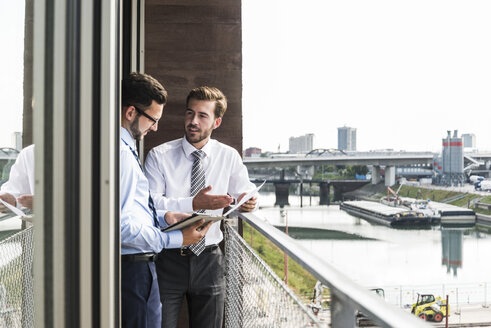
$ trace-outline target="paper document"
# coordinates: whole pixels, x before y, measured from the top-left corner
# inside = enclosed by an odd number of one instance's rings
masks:
[[[0,202],[4,205],[11,211],[15,214],[19,216],[26,216],[26,214],[22,211],[16,207],[15,207],[1,199],[0,198]]]
[[[206,225],[209,221],[214,222],[219,221],[225,219],[227,215],[228,215],[240,207],[244,203],[256,195],[260,188],[264,185],[266,181],[265,180],[262,184],[253,190],[245,194],[243,198],[235,205],[228,211],[221,216],[212,216],[204,214],[195,213],[191,216],[160,230],[166,232],[183,229],[187,227],[202,219],[206,220],[203,225]]]
[[[223,214],[223,216],[227,216],[228,215],[237,209],[244,203],[250,199],[257,194],[257,193],[266,182],[266,179],[262,184],[253,190],[245,194],[243,198],[235,205],[231,208],[230,209],[230,210]]]

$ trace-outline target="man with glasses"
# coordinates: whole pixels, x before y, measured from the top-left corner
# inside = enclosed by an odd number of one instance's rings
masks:
[[[167,99],[167,92],[158,81],[146,74],[134,73],[122,81],[121,135],[120,150],[120,197],[121,211],[120,215],[121,231],[121,277],[122,327],[152,327],[157,328],[161,326],[161,308],[155,263],[158,253],[164,248],[169,247],[174,248],[199,242],[210,226],[197,230],[203,224],[203,220],[185,229],[164,233],[159,227],[168,225],[166,221],[173,222],[181,219],[188,214],[156,211],[149,190],[148,181],[145,176],[136,149],[135,140],[141,140],[150,131],[156,131]]]
[[[157,208],[188,212],[206,212],[206,214],[221,215],[224,208],[232,202],[232,197],[240,199],[247,192],[256,188],[249,180],[248,173],[238,152],[235,149],[210,138],[213,130],[219,127],[227,107],[227,101],[223,93],[217,88],[207,86],[193,89],[188,95],[184,112],[185,137],[165,143],[152,149],[149,153],[145,165],[145,170]],[[219,221],[212,225],[201,242],[188,247],[178,248],[168,247],[159,254],[157,268],[163,312],[163,327],[177,327],[179,312],[185,295],[187,299],[191,327],[212,327],[221,328],[224,308],[225,281],[224,276],[224,261],[222,253],[218,245],[223,239]],[[252,211],[256,206],[256,199],[252,198],[240,207],[240,211]]]

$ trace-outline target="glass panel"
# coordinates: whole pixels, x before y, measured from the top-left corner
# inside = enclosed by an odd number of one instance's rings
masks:
[[[2,118],[0,122],[0,199],[20,209],[29,210],[32,206],[34,159],[32,147],[22,151],[23,145],[27,141],[22,139],[25,134],[31,135],[31,128],[27,131],[23,131],[23,119],[29,120],[31,114],[24,111],[24,57],[25,11],[26,3],[22,1],[0,2],[0,30],[9,32],[3,34],[2,40],[9,46],[0,55],[1,62],[4,63],[3,72],[0,76],[0,93],[2,97]],[[3,222],[8,217],[16,216],[13,210],[7,208],[4,204],[0,203],[0,231],[13,230],[18,226]]]

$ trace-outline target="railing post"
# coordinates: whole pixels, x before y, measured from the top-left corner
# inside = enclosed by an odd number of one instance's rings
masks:
[[[301,179],[300,184],[300,206],[302,209],[303,205],[303,182]]]
[[[309,206],[312,206],[312,182],[309,182]]]
[[[337,297],[336,293],[331,293],[331,327],[345,327],[347,328],[352,327],[356,327],[355,309],[352,304],[341,299]]]
[[[456,288],[456,314],[457,312],[460,316],[459,298],[459,290],[460,289]]]
[[[487,284],[485,281],[484,286],[484,307],[487,307]]]

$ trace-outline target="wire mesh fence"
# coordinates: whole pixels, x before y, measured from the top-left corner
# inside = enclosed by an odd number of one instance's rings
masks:
[[[312,313],[297,297],[261,258],[251,249],[230,224],[225,223],[225,255],[227,270],[226,280],[227,284],[225,306],[225,327],[229,328],[234,327],[322,327],[320,323]]]
[[[34,310],[33,297],[33,276],[32,272],[33,254],[33,226],[14,234],[0,242],[0,327],[25,328],[33,327]]]

